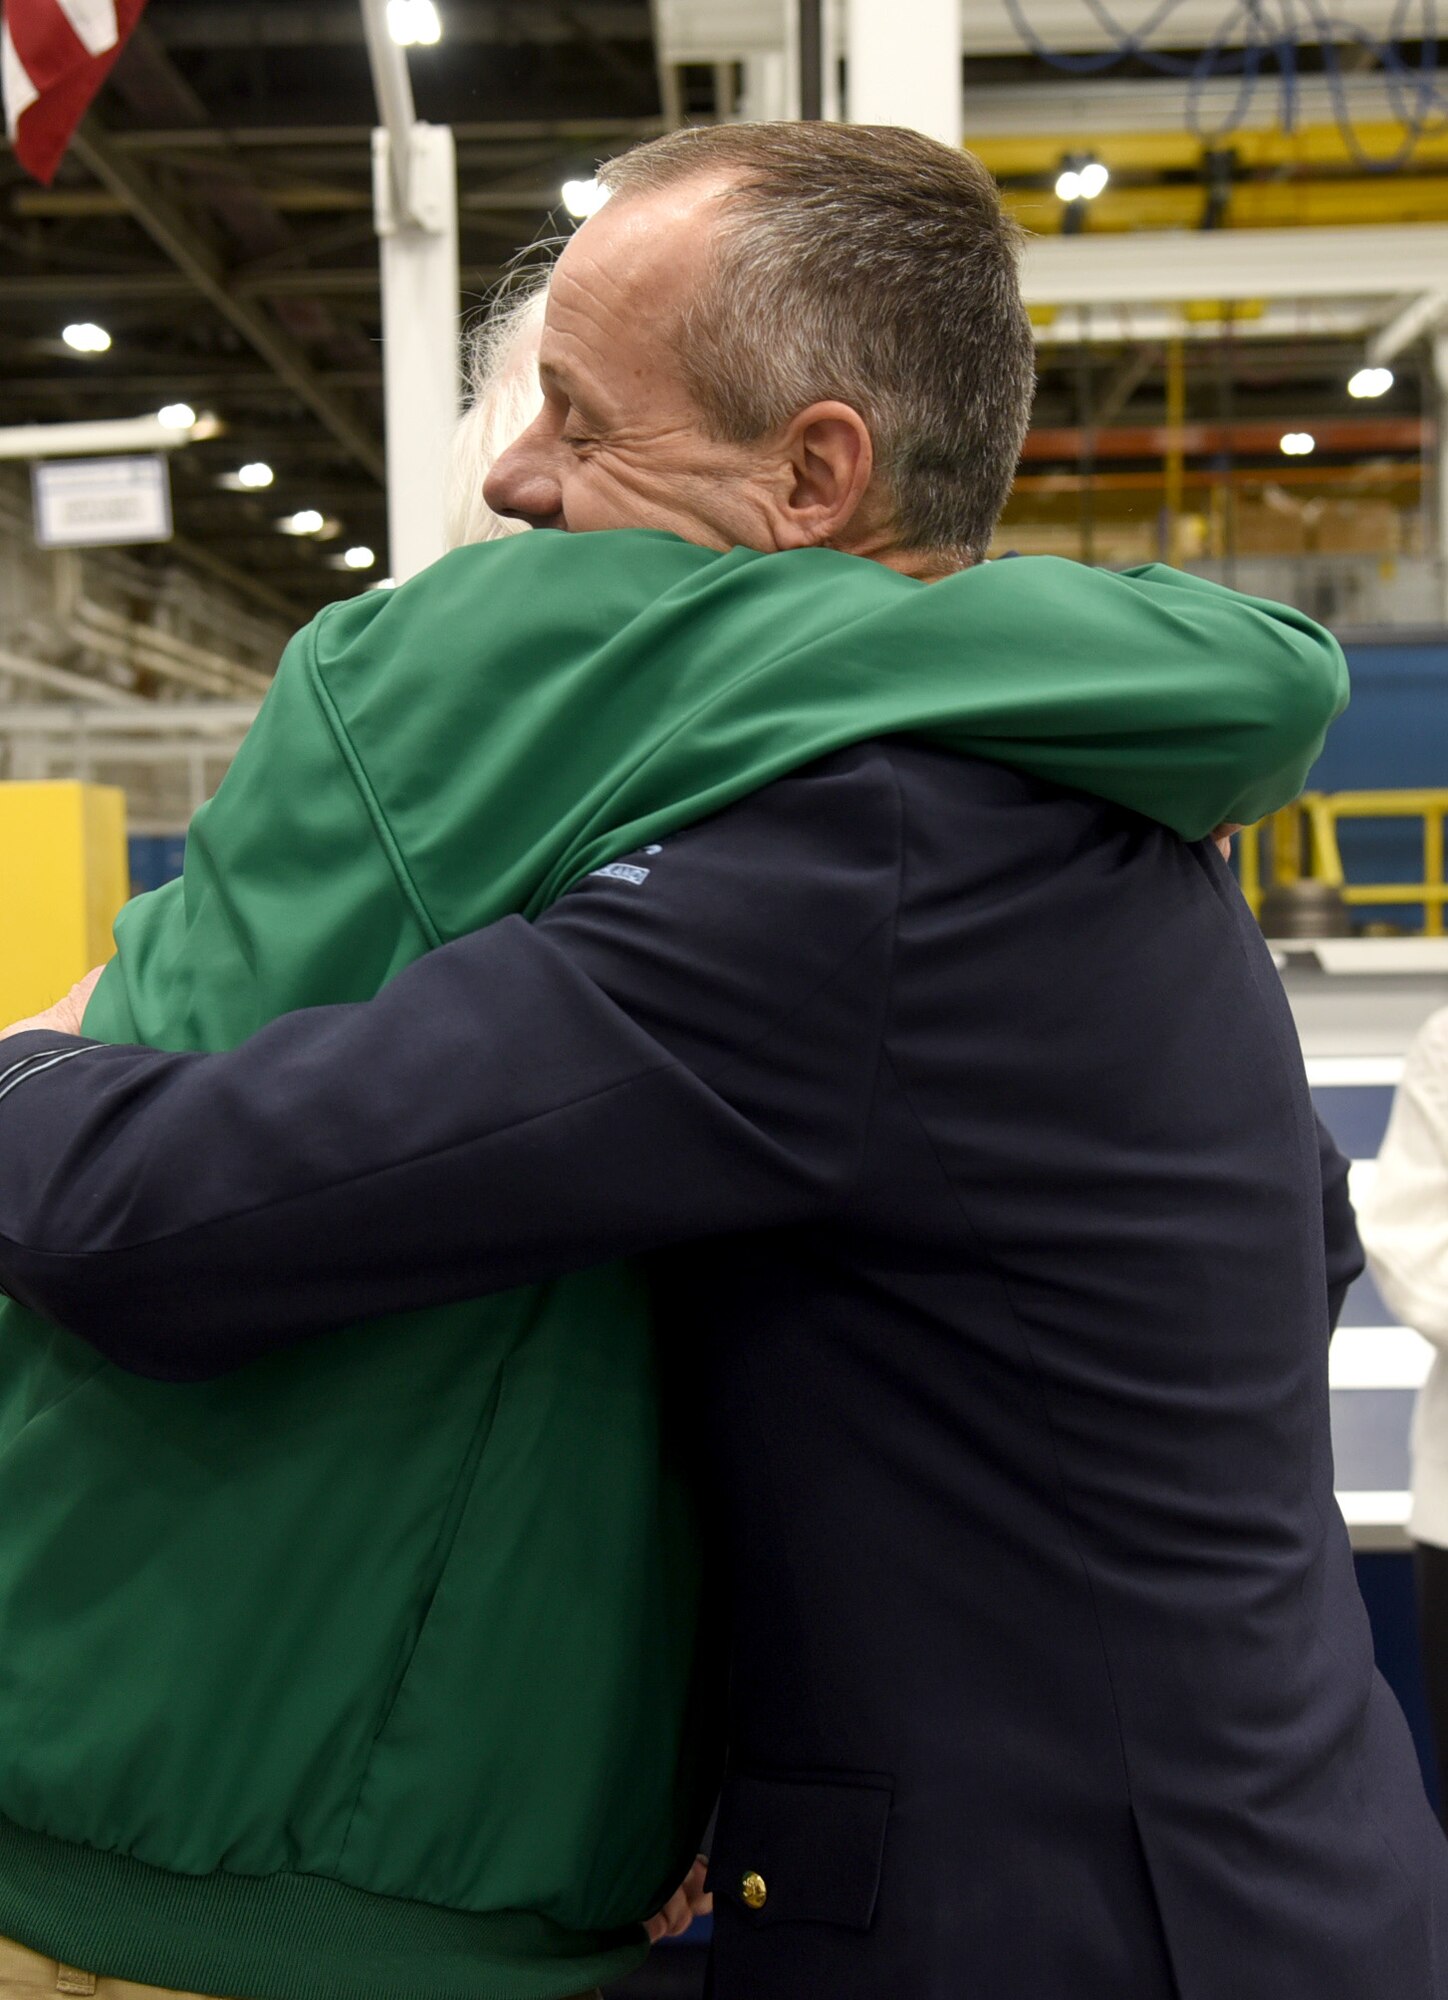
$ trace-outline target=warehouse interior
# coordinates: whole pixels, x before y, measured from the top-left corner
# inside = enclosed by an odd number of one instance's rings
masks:
[[[178,876],[189,818],[220,784],[293,632],[333,600],[388,588],[420,564],[399,539],[409,497],[446,449],[436,430],[408,444],[399,315],[422,327],[426,286],[457,302],[442,351],[579,226],[600,162],[680,125],[806,116],[919,125],[978,154],[1025,233],[1023,284],[1037,340],[1038,397],[1015,488],[993,550],[1117,568],[1160,562],[1296,607],[1332,630],[1349,659],[1354,694],[1299,802],[1237,837],[1235,867],[1277,955],[1321,1114],[1367,1189],[1410,1041],[1448,995],[1448,73],[1431,4],[1351,0],[1346,14],[1266,0],[481,0],[149,0],[48,181],[0,149],[0,1016],[32,1012],[100,958],[117,901]],[[1408,1551],[1408,1426],[1432,1353],[1365,1277],[1354,1286],[1330,1358],[1338,1487],[1383,1670],[1404,1704],[1435,1792]],[[39,473],[129,453],[161,461],[167,514],[161,530],[48,540]],[[457,202],[444,227],[387,171],[410,117],[450,134]],[[707,1918],[614,1991],[641,2000],[701,1994]],[[429,268],[386,265],[411,231]],[[458,371],[432,386],[454,409]]]

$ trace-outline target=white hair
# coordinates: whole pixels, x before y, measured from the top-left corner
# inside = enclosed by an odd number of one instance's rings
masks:
[[[499,306],[471,340],[466,360],[467,406],[455,430],[450,453],[445,495],[445,535],[450,549],[523,531],[527,523],[494,515],[483,498],[483,483],[493,464],[537,416],[543,402],[537,369],[538,351],[547,298],[547,284]]]

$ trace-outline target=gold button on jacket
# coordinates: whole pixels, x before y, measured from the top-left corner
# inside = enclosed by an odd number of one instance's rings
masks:
[[[744,1901],[749,1908],[756,1910],[763,1908],[767,1899],[767,1886],[762,1876],[753,1870],[744,1875],[741,1885],[741,1894]]]

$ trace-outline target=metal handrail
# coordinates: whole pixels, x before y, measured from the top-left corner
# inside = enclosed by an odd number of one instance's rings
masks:
[[[1423,935],[1444,936],[1448,886],[1445,882],[1445,821],[1448,817],[1448,787],[1307,794],[1241,834],[1238,845],[1241,886],[1254,915],[1259,915],[1267,887],[1288,886],[1307,878],[1337,889],[1347,905],[1422,905],[1424,912]],[[1346,880],[1337,830],[1342,819],[1399,819],[1421,817],[1423,824],[1423,873],[1421,882],[1366,883]],[[1263,829],[1270,837],[1270,876],[1264,881]]]

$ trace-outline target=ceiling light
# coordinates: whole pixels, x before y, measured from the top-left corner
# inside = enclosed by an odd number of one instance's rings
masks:
[[[1065,203],[1094,200],[1102,193],[1109,181],[1109,170],[1099,161],[1087,161],[1077,166],[1064,168],[1055,181],[1055,192],[1058,198]]]
[[[577,220],[584,220],[597,213],[609,197],[609,191],[595,178],[565,180],[562,189],[562,198],[568,214]]]
[[[197,423],[197,414],[191,406],[182,402],[165,405],[157,414],[157,420],[167,428],[177,430],[191,429]]]
[[[1080,198],[1087,200],[1095,200],[1103,191],[1109,182],[1109,170],[1102,163],[1093,161],[1081,168],[1078,175]]]
[[[1294,432],[1283,435],[1280,441],[1280,448],[1283,454],[1289,456],[1307,456],[1316,449],[1316,439],[1312,434],[1304,432]]]
[[[441,39],[442,26],[434,0],[387,0],[387,26],[393,41],[401,46],[434,45]]]
[[[386,576],[376,581],[370,588],[382,590],[390,590],[397,587],[397,578]]]
[[[374,566],[376,559],[374,551],[365,545],[357,545],[346,549],[343,559],[346,568],[353,570],[365,570]]]
[[[216,484],[225,491],[232,492],[258,491],[272,486],[275,476],[272,468],[264,462],[257,461],[244,464],[238,468],[220,473],[216,478]],[[205,434],[205,419],[199,429]]]
[[[71,323],[63,329],[62,338],[68,347],[77,353],[96,354],[109,350],[112,344],[111,335],[102,327],[92,322]]]
[[[282,518],[276,523],[281,532],[295,536],[305,536],[319,534],[325,525],[324,516],[316,509],[304,509]]]
[[[1349,394],[1356,399],[1370,399],[1382,396],[1394,385],[1394,374],[1390,368],[1365,366],[1354,373],[1347,384]]]

